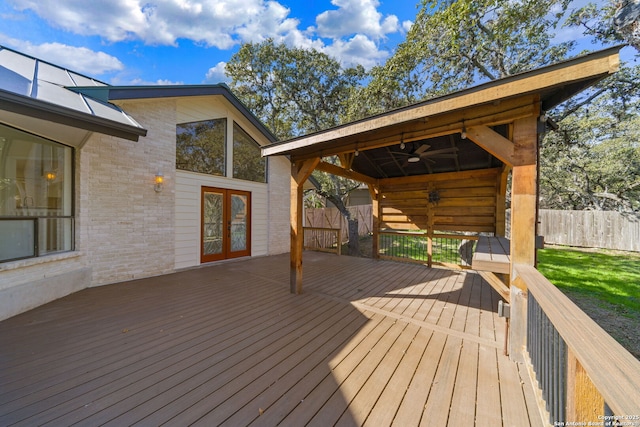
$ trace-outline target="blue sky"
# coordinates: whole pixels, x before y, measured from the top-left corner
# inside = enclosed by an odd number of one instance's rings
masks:
[[[192,84],[224,82],[223,66],[244,42],[258,42],[270,37],[296,47],[314,47],[338,59],[345,66],[360,64],[367,68],[383,63],[404,38],[418,10],[418,0],[0,0],[0,44],[115,85]],[[561,30],[557,39],[578,39],[582,36],[575,30]],[[573,7],[582,5],[589,0],[573,0]],[[599,46],[588,45],[593,50]]]
[[[224,79],[222,71],[224,63],[236,52],[242,42],[258,42],[270,37],[298,47],[315,47],[337,58],[345,65],[362,64],[367,68],[384,62],[394,48],[404,37],[418,10],[413,0],[392,0],[155,0],[0,0],[0,44],[112,84],[120,85],[141,84],[190,84],[217,83]]]

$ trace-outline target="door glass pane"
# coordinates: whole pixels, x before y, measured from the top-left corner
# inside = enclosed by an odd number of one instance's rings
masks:
[[[247,196],[232,194],[231,197],[231,252],[238,251],[247,250],[247,223],[248,215]]]
[[[203,254],[206,255],[218,254],[222,253],[223,249],[223,193],[204,192],[204,221],[203,228]]]

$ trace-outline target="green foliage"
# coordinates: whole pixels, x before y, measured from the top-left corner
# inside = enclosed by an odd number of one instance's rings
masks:
[[[226,73],[232,78],[231,87],[233,91],[258,118],[262,120],[279,139],[283,140],[336,126],[341,123],[351,93],[364,75],[363,67],[343,69],[336,60],[321,52],[311,49],[292,48],[269,39],[261,43],[245,43],[226,65]]]
[[[602,4],[590,3],[576,10],[570,15],[565,24],[567,26],[577,26],[584,29],[584,34],[593,37],[594,42],[619,44],[625,42],[636,48],[640,52],[640,23],[638,23],[638,16],[640,16],[640,3],[634,0],[624,1],[611,1]]]
[[[371,83],[360,92],[349,113],[352,119],[361,117],[416,102],[423,99],[452,92],[479,82],[503,77],[549,64],[565,57],[572,43],[552,45],[553,30],[558,24],[570,0],[516,0],[507,2],[499,0],[423,0],[421,8],[405,42],[399,45],[395,54],[382,66],[374,68],[371,72]]]
[[[616,75],[592,90],[582,99],[577,99],[559,109],[557,115],[564,115],[559,130],[545,135],[541,149],[541,207],[556,209],[574,209],[615,210],[625,212],[640,212],[640,101],[637,90],[640,80],[640,66],[624,68]]]
[[[575,293],[598,299],[604,305],[618,307],[618,312],[629,317],[640,317],[640,254],[632,253],[616,254],[605,251],[595,252],[588,252],[565,249],[546,249],[538,251],[538,268],[545,277],[563,291],[570,293]]]
[[[351,99],[352,94],[365,74],[362,67],[343,69],[337,61],[325,54],[313,49],[292,48],[269,39],[259,44],[251,43],[243,45],[227,64],[226,72],[232,79],[231,87],[234,92],[262,122],[266,124],[277,137],[282,140],[319,131],[339,125],[346,116],[347,107]],[[314,176],[321,186],[316,192],[331,201],[349,221],[350,235],[357,235],[357,220],[352,218],[344,203],[345,198],[348,192],[358,187],[359,183],[315,170]],[[358,252],[357,246],[358,242],[350,240],[350,251]]]

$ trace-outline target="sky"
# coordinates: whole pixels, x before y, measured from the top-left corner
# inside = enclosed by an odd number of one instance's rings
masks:
[[[314,47],[338,59],[345,66],[361,64],[368,69],[385,61],[399,42],[403,40],[417,12],[416,0],[117,0],[0,0],[0,44],[113,85],[194,84],[214,84],[225,80],[224,65],[244,42],[260,42],[270,37],[296,47]]]
[[[339,60],[343,66],[363,65],[366,69],[382,64],[405,37],[418,11],[418,0],[0,0],[0,44],[113,85],[200,84],[214,84],[228,81],[223,72],[224,65],[244,42],[260,42],[271,37],[290,46],[316,48]],[[557,35],[557,40],[581,38],[577,30],[565,30]],[[573,0],[577,6],[589,0]],[[586,47],[595,50],[597,46]]]

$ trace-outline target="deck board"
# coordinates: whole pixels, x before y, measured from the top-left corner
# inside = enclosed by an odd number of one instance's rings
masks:
[[[519,367],[502,354],[505,324],[495,313],[499,296],[476,272],[432,269],[419,265],[304,252],[303,295],[289,294],[289,260],[287,255],[250,259],[213,265],[169,275],[84,290],[0,323],[0,425],[160,425],[164,423],[176,425],[372,425],[538,425],[533,394]]]

